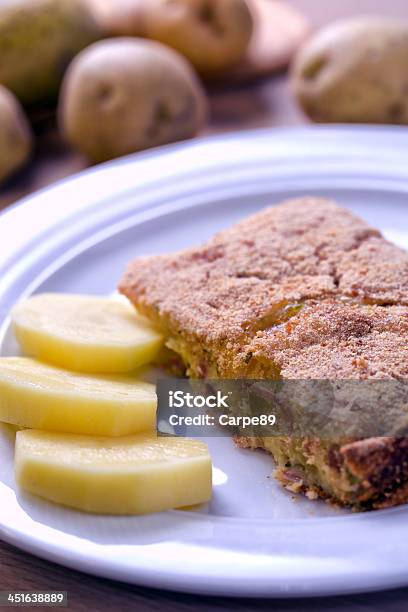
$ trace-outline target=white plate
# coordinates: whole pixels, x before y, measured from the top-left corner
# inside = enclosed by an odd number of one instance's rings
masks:
[[[284,198],[307,194],[332,196],[383,230],[390,239],[408,247],[408,132],[401,128],[315,128],[253,132],[177,145],[101,166],[35,195],[0,216],[0,350],[3,355],[15,354],[16,348],[10,334],[7,314],[16,300],[35,291],[80,292],[98,294],[111,294],[128,260],[139,254],[167,252],[197,243],[248,214]],[[334,509],[321,502],[295,501],[270,478],[271,460],[264,454],[237,450],[229,439],[210,439],[215,468],[214,502],[194,512],[171,512],[139,518],[94,517],[55,506],[17,491],[13,482],[11,441],[4,433],[0,438],[0,532],[3,539],[23,549],[53,561],[91,573],[142,585],[199,593],[241,596],[292,596],[346,593],[408,585],[408,507],[357,515]]]

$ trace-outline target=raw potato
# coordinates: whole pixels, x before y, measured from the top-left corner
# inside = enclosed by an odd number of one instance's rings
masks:
[[[15,307],[12,313],[13,328],[17,339],[25,354],[70,370],[92,373],[126,373],[151,362],[158,354],[163,344],[163,337],[153,329],[147,320],[138,314],[130,303],[102,297],[55,294],[41,294],[32,297]]]
[[[15,464],[16,480],[20,487],[47,500],[88,512],[119,515],[136,515],[150,513],[207,502],[211,498],[212,480],[211,459],[205,444],[197,440],[169,437],[158,437],[153,434],[128,437],[117,440],[110,439],[45,433],[36,431],[17,432],[16,441]]]
[[[56,97],[64,73],[71,60],[79,51],[101,37],[100,29],[85,0],[6,0],[0,3],[0,83],[10,89],[25,104],[31,104]]]
[[[77,374],[61,369],[45,365],[30,358],[0,358],[0,421],[18,426],[58,432],[108,436],[121,436],[156,430],[156,419],[157,399],[154,385],[139,381],[130,377],[118,376],[112,377]]]
[[[239,62],[247,50],[253,31],[253,20],[246,0],[147,0],[143,6],[143,32],[146,37],[157,40],[174,48],[188,58],[199,72],[205,77],[224,72]]]
[[[72,63],[64,80],[61,96],[59,114],[61,129],[70,143],[94,161],[99,162],[148,148],[191,137],[202,127],[206,114],[206,99],[199,81],[190,65],[177,53],[156,42],[126,38],[118,38],[96,43],[81,53]]]
[[[19,102],[12,93],[0,85],[0,182],[4,181],[27,162],[31,152],[33,140],[31,128],[24,113]]]
[[[295,93],[302,107],[309,116],[316,121],[335,122],[400,123],[408,123],[408,22],[384,17],[367,17],[347,20],[329,26],[317,34],[299,53],[294,63],[293,72],[293,84]]]
[[[105,37],[122,36],[130,36],[143,37],[144,33],[143,28],[143,9],[150,0],[88,0],[102,28]]]

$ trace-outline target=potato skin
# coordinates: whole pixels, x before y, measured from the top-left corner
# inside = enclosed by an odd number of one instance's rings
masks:
[[[253,19],[247,4],[245,0],[170,0],[147,0],[143,6],[142,23],[143,35],[168,45],[181,53],[191,62],[201,75],[205,77],[220,74],[239,62],[247,50],[253,31]]]
[[[33,142],[33,138],[31,128],[20,104],[16,97],[4,87],[0,86],[0,182],[3,182],[26,163],[30,155]]]
[[[7,0],[0,4],[0,83],[12,91],[24,105],[28,105],[56,98],[65,69],[74,56],[86,46],[100,38],[100,28],[84,0]]]
[[[292,69],[292,83],[295,94],[301,106],[309,117],[315,121],[326,122],[394,123],[401,124],[408,124],[408,22],[384,17],[362,17],[341,21],[329,26],[318,33],[303,47],[295,59]]]
[[[192,137],[202,126],[206,117],[207,101],[201,85],[192,67],[182,56],[157,42],[127,38],[115,38],[96,43],[87,48],[76,57],[66,74],[61,91],[59,107],[59,122],[63,133],[71,144],[93,161],[100,162],[151,147]]]
[[[144,9],[149,0],[88,0],[93,11],[102,29],[105,38],[116,37],[126,37],[130,36],[137,37],[144,37],[143,22],[143,15]]]

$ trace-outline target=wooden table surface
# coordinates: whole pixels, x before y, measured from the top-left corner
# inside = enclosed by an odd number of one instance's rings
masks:
[[[140,611],[169,610],[224,610],[232,608],[239,611],[254,610],[296,610],[315,612],[322,610],[360,612],[371,610],[401,612],[408,609],[408,589],[376,594],[305,600],[233,600],[182,595],[138,588],[92,577],[45,562],[0,542],[0,590],[68,590],[69,609],[81,611],[98,610],[115,611],[133,609]],[[211,93],[212,115],[209,133],[276,125],[295,125],[305,123],[305,119],[299,111],[291,97],[286,76],[282,74],[250,86],[229,88]],[[31,192],[85,167],[85,161],[78,155],[73,155],[52,138],[47,138],[39,144],[35,162],[0,192],[0,210]],[[406,0],[286,0],[292,5],[303,11],[310,19],[313,26],[317,27],[339,17],[357,14],[378,13],[408,17],[408,4]]]

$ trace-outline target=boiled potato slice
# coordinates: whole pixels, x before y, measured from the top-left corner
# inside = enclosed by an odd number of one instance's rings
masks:
[[[46,365],[29,358],[12,357],[0,359],[0,421],[20,426],[51,431],[95,435],[118,436],[154,430],[156,426],[157,399],[154,385],[139,381],[130,377],[118,376],[93,376],[69,372],[55,367]]]
[[[10,424],[0,422],[0,435],[3,435],[10,440],[14,442],[16,434],[21,428],[18,427]]]
[[[145,434],[117,439],[67,435],[25,430],[17,433],[16,444],[15,466],[17,483],[25,490],[51,501],[88,512],[110,514],[146,514],[205,502],[210,499],[212,474],[211,461],[206,445],[200,441],[170,437],[158,437],[154,434]]]
[[[120,373],[129,372],[153,360],[161,348],[163,341],[162,336],[151,327],[145,318],[139,315],[131,305],[108,298],[88,296],[53,294],[41,294],[32,297],[18,305],[12,312],[12,318],[15,335],[25,354],[65,368],[88,373]]]

